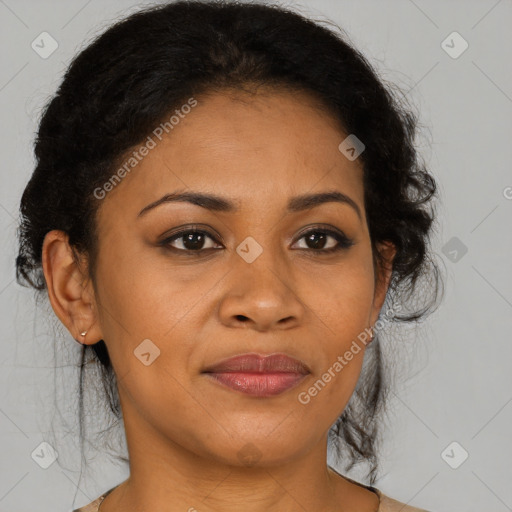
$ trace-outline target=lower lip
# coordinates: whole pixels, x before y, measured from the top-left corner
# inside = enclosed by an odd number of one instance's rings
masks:
[[[212,378],[224,385],[232,389],[252,396],[263,397],[274,396],[294,387],[307,376],[303,374],[293,373],[243,373],[225,372],[223,373],[206,373]]]

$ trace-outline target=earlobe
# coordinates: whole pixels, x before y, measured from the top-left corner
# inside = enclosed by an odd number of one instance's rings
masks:
[[[91,284],[86,277],[82,268],[76,261],[69,243],[68,235],[64,232],[59,230],[53,230],[46,234],[43,244],[42,253],[42,265],[48,292],[49,300],[56,315],[66,327],[75,340],[86,344],[85,337],[80,334],[87,330],[87,344],[92,343],[98,334],[95,332],[96,318],[92,304],[94,299]],[[101,334],[97,339],[101,339]]]

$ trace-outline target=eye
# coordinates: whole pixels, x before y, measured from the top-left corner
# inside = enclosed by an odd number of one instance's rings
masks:
[[[347,249],[355,243],[352,240],[345,236],[342,232],[338,232],[330,229],[322,228],[316,228],[308,231],[299,238],[299,241],[304,239],[306,244],[313,247],[300,248],[305,250],[312,249],[316,252],[325,253],[331,253],[345,249]],[[327,243],[329,238],[331,239],[331,244]],[[326,244],[330,247],[325,248]]]
[[[209,238],[211,242],[215,241],[215,237],[206,231],[193,228],[187,228],[189,229],[179,231],[162,241],[159,245],[165,246],[180,252],[199,253],[202,251],[214,248],[210,242],[210,245],[205,247],[205,244]],[[177,241],[177,247],[171,244]]]
[[[200,255],[204,251],[220,248],[222,248],[222,245],[216,245],[216,237],[207,231],[191,227],[181,230],[161,241],[159,245],[166,247],[175,252],[179,252],[185,255],[193,256]],[[323,254],[328,253],[332,253],[347,249],[355,243],[341,232],[325,228],[317,227],[302,234],[298,241],[304,240],[307,247],[299,247],[299,250],[304,250]]]

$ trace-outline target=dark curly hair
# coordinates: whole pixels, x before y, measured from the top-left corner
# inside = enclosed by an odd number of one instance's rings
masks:
[[[364,201],[374,260],[383,262],[376,243],[391,240],[397,250],[392,266],[392,276],[385,302],[401,305],[402,314],[394,314],[389,322],[417,322],[435,309],[443,283],[429,247],[435,216],[432,200],[436,193],[436,183],[414,148],[418,118],[396,86],[385,84],[362,54],[351,45],[341,29],[331,22],[315,21],[280,5],[218,1],[180,1],[146,8],[114,24],[73,59],[56,94],[44,108],[35,142],[36,168],[20,199],[19,253],[16,259],[17,282],[44,292],[46,285],[41,266],[42,245],[47,232],[57,229],[66,232],[76,257],[86,253],[89,263],[88,271],[94,286],[97,249],[97,213],[100,203],[92,192],[107,181],[128,152],[143,141],[153,129],[189,98],[212,92],[266,86],[309,93],[323,110],[336,118],[347,134],[354,134],[367,146],[360,157],[363,165]],[[368,350],[357,386],[345,410],[329,431],[329,441],[335,445],[337,456],[349,469],[357,463],[368,462],[370,482],[375,483],[378,464],[377,447],[380,436],[379,421],[391,387],[378,334]],[[92,346],[83,345],[80,364],[79,419],[83,455],[83,374],[99,366],[109,406],[117,421],[121,419],[116,380],[104,340]]]

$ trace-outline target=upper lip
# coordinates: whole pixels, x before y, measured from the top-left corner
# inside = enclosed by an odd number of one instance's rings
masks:
[[[238,372],[265,373],[279,373],[277,372],[308,374],[310,371],[307,365],[301,361],[292,357],[282,353],[278,353],[267,355],[263,355],[255,353],[248,353],[225,359],[203,370],[203,373]]]

